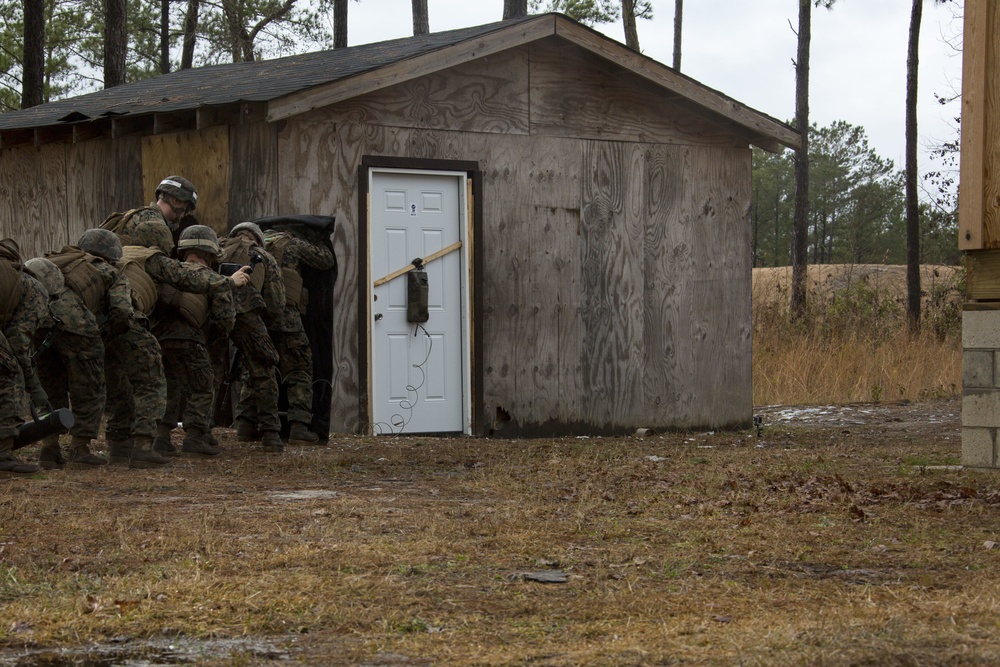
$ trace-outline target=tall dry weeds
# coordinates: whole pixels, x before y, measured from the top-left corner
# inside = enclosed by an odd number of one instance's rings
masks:
[[[754,401],[755,405],[872,402],[910,400],[959,395],[961,388],[961,303],[963,272],[952,267],[926,267],[922,279],[924,294],[920,333],[913,335],[907,330],[904,267],[855,266],[810,266],[808,286],[808,316],[801,321],[793,321],[787,308],[790,269],[755,269],[753,297],[753,357]]]

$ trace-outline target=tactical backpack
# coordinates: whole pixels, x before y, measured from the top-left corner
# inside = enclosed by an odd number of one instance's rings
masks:
[[[97,258],[73,246],[66,246],[57,253],[46,253],[45,257],[51,261],[62,271],[66,285],[80,297],[88,309],[95,315],[101,311],[104,297],[107,291],[107,287],[101,274],[91,263]]]
[[[108,215],[106,219],[100,224],[100,228],[112,231],[121,238],[123,237],[122,231],[130,219],[139,211],[146,207],[134,208],[124,212],[114,212]]]
[[[158,248],[148,248],[136,246],[123,246],[123,258],[116,265],[119,270],[123,272],[128,279],[131,287],[133,308],[147,316],[152,313],[159,296],[158,286],[145,270],[145,264],[151,256],[164,253]]]

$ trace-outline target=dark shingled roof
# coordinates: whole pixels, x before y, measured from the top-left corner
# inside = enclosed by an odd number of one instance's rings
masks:
[[[320,85],[337,81],[482,36],[539,17],[535,15],[478,26],[345,48],[308,53],[265,61],[208,66],[178,71],[144,80],[0,115],[0,130],[29,129],[108,117],[185,111],[240,102],[265,102]]]

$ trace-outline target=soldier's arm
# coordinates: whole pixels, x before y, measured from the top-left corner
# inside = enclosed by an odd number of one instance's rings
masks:
[[[221,335],[221,337],[227,337],[232,330],[235,322],[235,310],[232,295],[232,290],[227,286],[213,290],[210,294],[210,310],[209,317],[213,325]]]
[[[162,283],[167,284],[181,291],[198,294],[207,294],[222,285],[230,285],[229,279],[209,270],[202,270],[161,254],[157,254],[149,258],[146,262],[145,267],[148,273],[156,280]]]
[[[264,283],[261,289],[261,295],[264,301],[268,313],[273,314],[279,314],[284,307],[285,303],[285,295],[284,284],[281,273],[276,261],[268,255],[263,257],[266,264],[266,275]]]
[[[323,244],[306,241],[299,239],[294,239],[293,242],[302,264],[318,270],[325,270],[331,268],[334,264],[334,256],[330,249]]]

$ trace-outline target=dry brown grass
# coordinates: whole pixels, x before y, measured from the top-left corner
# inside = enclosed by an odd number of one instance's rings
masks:
[[[791,267],[753,270],[753,354],[754,403],[758,405],[913,400],[961,393],[961,358],[960,317],[962,272],[955,267],[929,266],[922,268],[923,326],[918,336],[909,334],[905,316],[906,291],[904,266],[862,265],[810,265],[807,284],[809,315],[804,323],[793,324],[788,317]]]
[[[958,462],[957,401],[894,407],[865,426],[845,421],[821,425],[767,414],[763,438],[750,433],[665,434],[652,437],[518,441],[473,439],[353,438],[271,457],[225,439],[220,460],[179,461],[167,470],[56,472],[0,484],[0,641],[13,653],[39,646],[79,648],[124,639],[262,637],[285,652],[290,664],[449,665],[783,665],[986,664],[1000,659],[997,617],[1000,589],[995,574],[1000,539],[990,519],[1000,504],[1000,485],[993,475],[931,466]],[[269,657],[240,653],[196,662],[201,665],[270,664]],[[526,572],[555,569],[568,573],[567,583],[543,584],[523,579]]]

